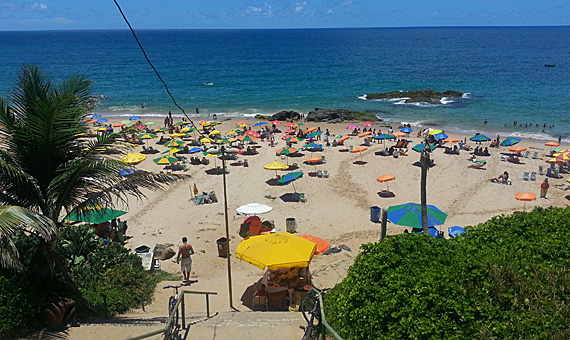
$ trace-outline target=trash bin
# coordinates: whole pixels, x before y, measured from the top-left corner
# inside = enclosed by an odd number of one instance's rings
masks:
[[[371,212],[371,216],[370,218],[371,222],[378,223],[380,222],[380,216],[381,208],[377,206],[373,206],[371,207],[370,208]]]
[[[295,218],[287,218],[286,221],[286,231],[290,233],[296,233],[297,231],[297,226]]]
[[[227,258],[227,257],[229,253],[229,241],[227,238],[223,237],[217,240],[218,251],[219,257]]]

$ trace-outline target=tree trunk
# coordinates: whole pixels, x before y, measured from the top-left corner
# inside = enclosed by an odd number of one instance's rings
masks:
[[[420,187],[421,193],[421,213],[422,229],[424,233],[428,234],[427,204],[427,174],[430,164],[431,164],[430,153],[431,150],[428,143],[426,138],[426,144],[423,149],[421,153],[421,160],[420,158],[421,166],[421,183]]]

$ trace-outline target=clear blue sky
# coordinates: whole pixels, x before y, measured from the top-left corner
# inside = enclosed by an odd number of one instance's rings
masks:
[[[304,28],[339,27],[403,27],[426,26],[546,26],[570,24],[570,0],[402,0],[398,1],[382,0],[117,0],[135,29],[199,29],[222,28]],[[43,0],[36,1],[0,0],[0,30],[106,29],[126,29],[125,24],[112,0]]]

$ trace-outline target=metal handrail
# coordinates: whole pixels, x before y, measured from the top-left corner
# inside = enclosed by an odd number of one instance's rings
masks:
[[[320,312],[321,332],[321,336],[322,340],[325,340],[325,334],[326,336],[324,329],[325,329],[337,340],[344,340],[338,334],[326,321],[324,309],[324,302],[322,298],[322,294],[318,294],[321,292],[313,287],[310,290],[311,293],[317,294],[318,299],[319,303]]]
[[[212,292],[190,291],[182,290],[180,297],[177,301],[173,310],[177,310],[182,303],[181,315],[182,323],[182,329],[186,329],[185,320],[184,295],[187,294],[191,294],[206,295],[206,306],[207,318],[210,318],[209,295],[217,295],[217,292]],[[173,317],[175,313],[171,313],[169,317],[165,326],[159,329],[134,337],[129,338],[125,340],[138,340],[147,338],[156,335],[163,333],[166,340],[168,338],[170,327],[171,329]]]

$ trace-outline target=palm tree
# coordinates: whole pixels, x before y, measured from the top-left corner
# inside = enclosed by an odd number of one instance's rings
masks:
[[[0,97],[0,184],[0,204],[20,206],[41,214],[52,220],[55,236],[64,219],[72,210],[80,210],[88,206],[112,207],[120,201],[125,202],[130,194],[138,198],[145,197],[140,188],[157,189],[175,181],[185,179],[190,176],[140,172],[124,177],[117,177],[118,172],[131,167],[115,158],[106,157],[98,152],[99,148],[111,147],[120,141],[121,135],[115,134],[100,136],[95,139],[83,138],[88,128],[84,120],[89,112],[84,103],[90,103],[92,81],[83,76],[74,75],[55,86],[35,65],[23,68],[16,85],[6,100]],[[48,267],[58,266],[55,248],[57,237],[53,237],[44,244]]]
[[[24,208],[16,206],[10,206],[0,205],[0,266],[7,269],[13,269],[19,271],[24,269],[18,258],[18,251],[9,237],[18,231],[25,231],[45,241],[50,241],[55,235],[55,230],[53,221],[44,216]]]

